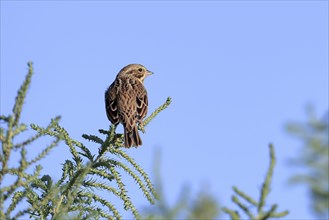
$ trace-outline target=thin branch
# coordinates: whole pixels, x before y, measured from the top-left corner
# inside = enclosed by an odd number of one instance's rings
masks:
[[[258,213],[262,213],[262,210],[265,205],[265,201],[268,194],[269,194],[271,181],[272,181],[273,172],[276,161],[274,150],[274,148],[272,144],[269,145],[270,153],[270,165],[264,182],[262,187],[261,192],[260,200],[258,206]]]

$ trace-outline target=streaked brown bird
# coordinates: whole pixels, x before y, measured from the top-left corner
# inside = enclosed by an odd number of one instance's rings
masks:
[[[145,68],[143,65],[137,64],[130,64],[121,69],[114,81],[105,92],[105,99],[106,111],[108,119],[116,126],[120,123],[122,123],[124,128],[124,145],[127,149],[133,146],[137,147],[143,144],[138,131],[137,124],[141,124],[147,113],[148,107],[148,101],[147,92],[143,84],[145,78],[153,73]]]

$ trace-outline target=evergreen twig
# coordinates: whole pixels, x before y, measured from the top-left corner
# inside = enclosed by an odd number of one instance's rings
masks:
[[[146,127],[150,122],[150,121],[154,119],[157,115],[158,114],[165,109],[170,105],[172,101],[171,97],[168,97],[165,103],[163,104],[159,107],[148,117],[143,121],[143,127]],[[142,129],[139,125],[139,130],[143,130]]]
[[[235,186],[232,187],[232,188],[234,192],[242,198],[243,198],[251,204],[251,205],[258,206],[258,203],[252,198],[242,191],[240,190]]]
[[[280,212],[276,212],[277,207],[274,203],[268,211],[263,210],[265,206],[267,197],[270,191],[270,186],[272,179],[275,164],[276,160],[275,155],[274,148],[272,144],[269,145],[270,153],[270,164],[267,172],[266,177],[262,185],[259,201],[258,202],[253,199],[248,195],[236,187],[234,185],[233,190],[237,195],[232,196],[232,200],[246,215],[250,220],[264,220],[268,219],[272,217],[277,217],[275,218],[283,217],[289,214],[289,211]],[[241,219],[241,218],[237,210],[234,210],[223,206],[222,210],[229,215],[232,220]],[[252,205],[252,206],[257,208],[257,214],[252,214],[251,207],[246,206],[240,201],[238,197],[240,197],[244,199]]]
[[[270,189],[270,184],[272,179],[274,167],[276,162],[276,160],[274,152],[274,148],[272,144],[271,143],[269,147],[270,149],[270,165],[264,182],[262,186],[261,191],[259,202],[257,209],[259,213],[261,213],[263,212],[263,208],[265,205],[265,201],[269,193]]]
[[[32,62],[28,62],[28,73],[23,83],[18,92],[13,110],[13,116],[14,120],[12,126],[14,127],[18,125],[21,114],[22,109],[26,95],[28,89],[30,84],[33,73],[34,73],[33,66]]]

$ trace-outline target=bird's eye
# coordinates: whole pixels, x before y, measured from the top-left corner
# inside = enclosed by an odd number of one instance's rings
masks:
[[[139,68],[138,71],[141,72],[144,70],[141,68]]]

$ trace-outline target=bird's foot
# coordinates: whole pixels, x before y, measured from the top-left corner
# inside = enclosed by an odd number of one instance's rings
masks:
[[[115,147],[116,146],[120,147],[124,145],[124,135],[122,134],[116,134],[115,132],[114,137],[113,141]]]
[[[144,134],[145,132],[144,123],[142,122],[140,122],[138,126],[138,129],[142,131]]]

